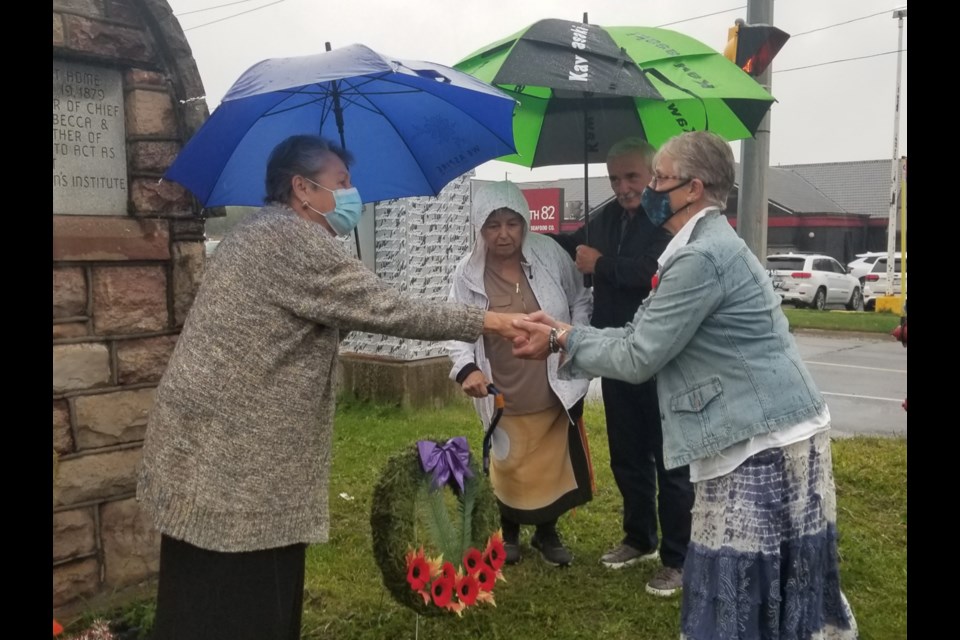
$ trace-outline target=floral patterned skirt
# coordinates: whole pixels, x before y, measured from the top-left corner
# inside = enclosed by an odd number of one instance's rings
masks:
[[[855,640],[858,634],[854,616],[840,588],[837,551],[836,504],[829,433],[825,431],[797,443],[756,453],[728,475],[696,483],[691,540],[684,567],[681,624],[681,640]]]

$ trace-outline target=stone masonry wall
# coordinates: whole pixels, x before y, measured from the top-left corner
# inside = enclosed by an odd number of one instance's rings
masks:
[[[184,143],[208,115],[199,75],[181,28],[164,0],[53,0],[53,50],[56,95],[56,65],[85,65],[122,78],[122,150],[126,155],[126,210],[77,214],[60,210],[53,217],[53,449],[58,456],[53,491],[53,605],[56,612],[151,579],[158,569],[159,536],[143,518],[134,500],[135,476],[148,410],[204,268],[203,223],[192,197],[177,185],[159,180]],[[54,118],[54,165],[58,160],[56,143],[75,135],[58,131]]]

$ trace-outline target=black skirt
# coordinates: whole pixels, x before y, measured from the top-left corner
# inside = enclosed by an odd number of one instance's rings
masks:
[[[205,550],[179,540],[162,535],[157,606],[152,640],[300,640],[306,544],[250,552],[228,553]]]

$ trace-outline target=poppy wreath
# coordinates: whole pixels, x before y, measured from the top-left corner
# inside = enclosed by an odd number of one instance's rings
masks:
[[[382,573],[384,585],[398,603],[424,615],[462,614],[463,609],[481,603],[495,604],[492,591],[497,578],[503,579],[500,569],[505,558],[499,524],[499,513],[492,489],[470,453],[465,437],[457,437],[445,441],[430,439],[420,441],[390,458],[384,466],[373,493],[371,516],[373,554]]]

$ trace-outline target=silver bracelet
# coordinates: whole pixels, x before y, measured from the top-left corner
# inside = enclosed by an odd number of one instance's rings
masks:
[[[551,353],[558,353],[562,348],[559,341],[560,337],[567,333],[567,329],[558,329],[554,327],[550,329],[548,340],[548,346]]]

